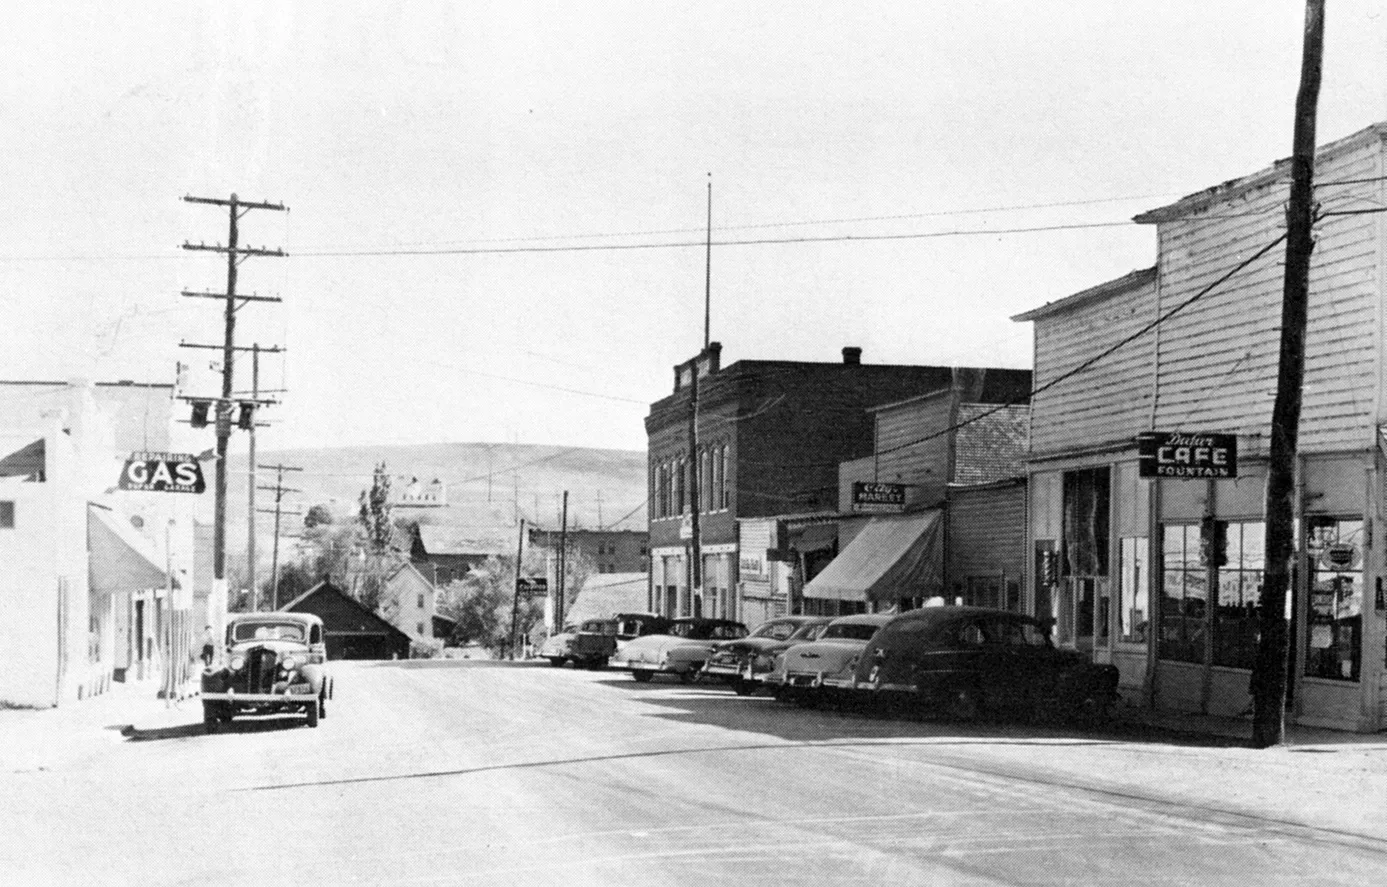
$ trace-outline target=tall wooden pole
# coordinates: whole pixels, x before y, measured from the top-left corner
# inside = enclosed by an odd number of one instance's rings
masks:
[[[1313,173],[1316,138],[1316,117],[1323,51],[1324,0],[1307,0],[1300,85],[1296,102],[1289,205],[1287,212],[1287,238],[1277,392],[1272,414],[1268,472],[1265,495],[1265,572],[1260,608],[1260,634],[1253,678],[1253,745],[1260,749],[1280,744],[1284,739],[1285,702],[1287,694],[1289,638],[1285,611],[1293,555],[1299,548],[1294,537],[1294,509],[1295,473],[1304,370],[1304,347],[1308,317],[1309,266],[1313,245]]]
[[[259,611],[259,590],[257,582],[256,543],[256,452],[255,414],[259,404],[252,407],[252,416],[248,433],[248,461],[249,473],[248,496],[247,572],[251,612]],[[260,348],[257,342],[252,345],[252,403],[258,402],[259,392],[258,382]]]
[[[517,643],[518,613],[520,593],[521,571],[521,563],[523,555],[525,532],[525,522],[523,518],[519,520],[519,534],[517,546],[517,553],[514,572],[514,589],[512,613],[510,632],[510,659],[514,660]]]

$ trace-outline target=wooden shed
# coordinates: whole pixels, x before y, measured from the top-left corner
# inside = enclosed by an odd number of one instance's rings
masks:
[[[409,636],[329,582],[323,581],[279,609],[286,611],[315,614],[323,620],[328,659],[404,659],[409,657],[411,640]]]

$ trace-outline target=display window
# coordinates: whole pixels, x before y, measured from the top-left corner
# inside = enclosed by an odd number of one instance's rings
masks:
[[[1118,640],[1130,643],[1145,643],[1148,631],[1148,594],[1145,584],[1147,580],[1147,549],[1148,541],[1146,537],[1125,537],[1120,540],[1119,553],[1119,613]]]
[[[1207,571],[1200,560],[1200,528],[1198,524],[1168,524],[1161,527],[1162,545],[1162,572],[1158,645],[1158,655],[1164,660],[1203,663],[1204,657],[1208,587]]]
[[[1204,663],[1208,634],[1212,634],[1211,662],[1217,666],[1251,669],[1256,657],[1263,580],[1265,523],[1260,521],[1207,521],[1203,524],[1168,524],[1162,527],[1161,622],[1158,653],[1163,660]],[[1209,586],[1212,576],[1215,594],[1211,612]]]
[[[1305,636],[1305,676],[1350,681],[1359,681],[1361,662],[1363,586],[1362,560],[1364,525],[1362,520],[1344,520],[1326,517],[1310,517],[1307,522],[1306,554],[1309,572],[1309,592]]]

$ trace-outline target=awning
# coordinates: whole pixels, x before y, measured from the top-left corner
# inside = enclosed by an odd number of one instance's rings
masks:
[[[903,597],[930,597],[942,594],[942,547],[940,537],[940,511],[932,510],[908,515],[873,517],[858,533],[849,545],[803,588],[803,596],[821,599],[894,602]]]
[[[166,573],[157,563],[153,547],[130,526],[122,514],[97,506],[88,504],[88,521],[89,583],[92,594],[104,594],[121,591],[134,591],[165,587],[167,580]]]

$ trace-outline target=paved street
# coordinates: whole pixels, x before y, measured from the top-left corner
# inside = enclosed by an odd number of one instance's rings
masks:
[[[542,665],[442,661],[336,665],[337,696],[315,731],[287,718],[249,719],[216,736],[203,736],[195,700],[168,714],[145,701],[131,729],[120,731],[119,705],[101,698],[52,712],[0,711],[0,733],[11,750],[0,774],[0,870],[12,884],[250,884],[258,879],[329,884],[815,884],[1233,884],[1370,883],[1387,870],[1387,743],[1370,738],[1257,752],[1229,743],[1124,727],[1097,734],[1057,727],[965,726],[797,709],[715,688],[656,682],[639,686],[622,672],[558,671]],[[1280,803],[1294,785],[1310,801],[1294,811]]]

